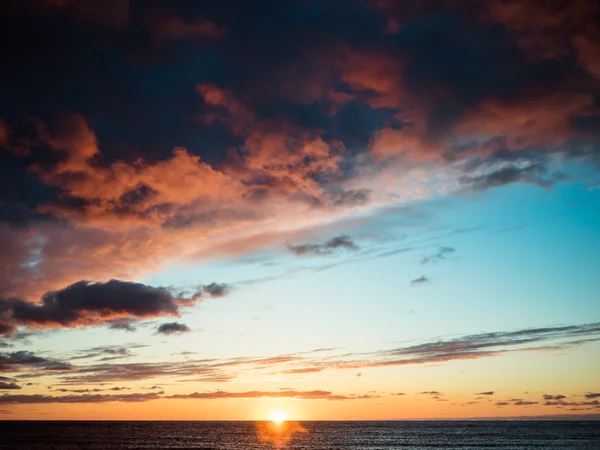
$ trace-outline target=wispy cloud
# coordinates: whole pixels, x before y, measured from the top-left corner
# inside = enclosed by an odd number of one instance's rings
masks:
[[[330,254],[339,249],[354,251],[360,247],[347,235],[343,235],[332,238],[321,244],[311,244],[293,245],[289,244],[287,248],[292,253],[297,256],[316,255],[322,256]]]
[[[430,279],[426,276],[424,275],[422,276],[421,276],[412,280],[411,279],[410,285],[413,286],[423,285],[424,284],[429,283]]]
[[[307,400],[333,400],[337,401],[367,399],[379,397],[375,395],[338,395],[328,391],[318,390],[308,391],[286,390],[278,391],[258,391],[236,392],[216,391],[203,393],[181,394],[169,396],[165,398],[180,399],[238,399],[261,398],[289,398]]]
[[[0,353],[0,370],[18,373],[18,379],[46,376],[53,374],[59,378],[61,384],[94,384],[146,380],[159,377],[184,382],[227,382],[236,379],[243,373],[246,378],[259,377],[272,374],[295,377],[329,371],[350,370],[363,372],[367,368],[390,367],[408,365],[441,364],[456,361],[495,357],[517,352],[530,351],[562,351],[584,345],[590,338],[600,336],[600,323],[525,329],[520,330],[474,334],[450,339],[438,339],[417,344],[363,353],[336,353],[334,349],[327,349],[326,355],[319,351],[303,352],[265,357],[246,357],[223,359],[191,359],[189,355],[181,355],[186,358],[181,361],[147,362],[122,362],[100,361],[74,366],[68,363],[42,357],[30,352]],[[134,347],[121,346],[117,347],[97,347],[74,354],[81,362],[86,360],[80,356],[99,358],[116,356],[125,358],[129,350],[118,350],[122,348],[130,349]],[[591,392],[586,394],[589,401],[599,394]],[[477,394],[491,396],[495,391],[485,391]],[[439,395],[438,391],[423,391],[432,395]]]
[[[28,369],[32,369],[44,371],[69,371],[73,368],[71,364],[53,359],[39,356],[29,351],[17,351],[10,353],[0,353],[0,372],[16,372]]]
[[[456,252],[455,248],[446,246],[441,246],[436,253],[429,255],[421,259],[420,263],[424,265],[426,264],[437,263],[448,259],[450,255]]]
[[[132,394],[111,395],[93,394],[58,396],[53,396],[37,394],[27,395],[8,395],[0,396],[0,404],[40,404],[63,403],[95,403],[118,402],[141,402],[163,398],[159,393],[148,393],[144,394],[136,393]]]

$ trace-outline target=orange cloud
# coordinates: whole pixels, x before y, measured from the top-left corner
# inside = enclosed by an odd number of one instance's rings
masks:
[[[359,52],[347,50],[340,80],[348,84],[352,89],[366,96],[366,102],[373,108],[399,108],[403,95],[403,84],[401,74],[401,64],[399,60],[386,55],[373,52]]]
[[[557,93],[549,95],[510,103],[491,100],[483,102],[480,109],[465,119],[455,127],[455,132],[459,135],[467,138],[498,137],[505,139],[507,148],[514,150],[533,146],[550,145],[556,148],[574,136],[571,124],[572,119],[580,115],[585,115],[593,104],[593,100],[590,96],[583,94],[565,94]]]
[[[487,9],[486,18],[503,24],[508,30],[516,35],[518,44],[536,58],[557,58],[566,57],[574,46],[581,65],[593,74],[598,75],[598,63],[597,50],[600,45],[600,40],[593,21],[599,9],[598,3],[592,0],[566,0],[555,2],[543,2],[532,0],[487,0],[484,4]]]

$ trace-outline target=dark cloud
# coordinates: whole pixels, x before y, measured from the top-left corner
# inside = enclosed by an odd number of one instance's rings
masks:
[[[422,264],[437,263],[448,259],[449,255],[453,254],[455,252],[455,248],[446,246],[441,246],[435,254],[429,255],[421,259],[420,263]]]
[[[544,394],[543,396],[544,400],[561,400],[566,398],[566,396],[562,395],[558,395]]]
[[[65,403],[95,403],[118,402],[141,402],[163,398],[159,393],[148,393],[146,394],[136,393],[130,394],[113,395],[95,394],[72,395],[60,396],[51,396],[38,394],[26,395],[8,395],[0,396],[0,404],[42,404]]]
[[[373,191],[370,189],[362,188],[364,189],[354,189],[342,192],[334,196],[332,200],[335,206],[362,206],[368,204],[372,195]]]
[[[0,299],[0,311],[4,312],[3,324],[5,334],[11,334],[16,326],[37,327],[66,327],[107,325],[114,327],[127,329],[133,318],[139,319],[180,315],[182,307],[200,300],[204,294],[214,297],[226,295],[227,291],[226,285],[210,284],[186,297],[177,297],[167,289],[154,287],[139,283],[111,280],[107,282],[98,282],[80,281],[58,291],[50,291],[43,295],[40,305],[17,299]]]
[[[460,183],[469,189],[474,190],[485,190],[490,188],[497,187],[512,183],[523,183],[534,184],[544,188],[551,188],[560,177],[556,174],[548,175],[546,168],[539,164],[531,164],[524,167],[510,166],[504,167],[486,174],[478,175],[467,175],[460,178]]]
[[[600,409],[600,401],[596,400],[585,401],[577,402],[578,401],[573,402],[569,402],[562,400],[548,400],[544,402],[544,406],[568,407],[584,407],[588,409]]]
[[[203,291],[205,295],[215,298],[223,297],[229,294],[231,288],[228,284],[222,283],[211,283],[203,286]]]
[[[166,377],[175,378],[181,381],[185,380],[189,377],[194,377],[194,381],[230,381],[236,376],[224,370],[229,365],[222,365],[215,361],[191,361],[187,360],[183,362],[133,363],[108,363],[92,364],[80,367],[72,373],[61,378],[62,384],[95,384],[134,381],[141,381],[159,377]]]
[[[358,245],[347,235],[341,235],[333,238],[321,244],[288,245],[287,247],[290,252],[297,256],[316,255],[322,256],[331,254],[339,249],[354,251],[358,249]]]
[[[157,333],[170,335],[171,334],[180,334],[190,332],[191,330],[189,327],[182,323],[173,322],[169,323],[161,324],[157,329]]]
[[[217,391],[204,393],[180,394],[168,396],[164,396],[164,392],[150,393],[138,393],[113,395],[99,394],[75,394],[59,396],[42,395],[38,394],[32,395],[6,395],[0,396],[0,404],[41,404],[64,403],[95,403],[118,402],[142,402],[164,398],[169,399],[241,399],[264,398],[288,398],[308,400],[326,400],[335,401],[369,399],[378,397],[372,394],[358,395],[336,395],[329,391],[318,390],[308,391],[285,390],[272,392],[266,391],[258,391],[236,392]]]
[[[99,358],[99,361],[107,361],[126,358],[130,357],[134,355],[131,350],[133,348],[137,348],[146,347],[146,345],[135,344],[137,345],[121,346],[100,346],[87,349],[80,352],[75,356],[71,357],[71,360],[97,358]]]
[[[494,395],[495,392],[493,391],[484,391],[486,392],[475,393],[475,395],[481,395],[490,396]]]
[[[11,383],[0,381],[0,390],[18,390],[22,387],[13,382]]]
[[[76,389],[62,388],[57,388],[49,385],[48,389],[54,392],[67,393],[93,393],[113,391],[121,391],[130,390],[130,387],[120,387],[118,386],[110,388],[80,388]]]
[[[496,402],[495,405],[498,406],[529,406],[539,404],[539,402],[533,401],[527,401],[520,399],[509,399],[511,400],[500,402]]]
[[[74,368],[69,363],[39,356],[29,351],[17,351],[10,353],[0,353],[0,372],[15,372],[20,370],[32,368],[45,371],[69,371]]]
[[[430,1],[420,2],[352,1],[342,7],[338,2],[171,2],[8,0],[0,5],[0,49],[4,59],[0,79],[3,113],[0,129],[0,161],[0,291],[9,299],[38,300],[39,293],[67,286],[79,280],[105,280],[135,273],[183,253],[194,241],[248,227],[255,231],[271,223],[275,229],[293,213],[344,213],[343,208],[375,207],[380,201],[397,201],[396,192],[382,198],[380,188],[392,173],[401,175],[416,165],[426,170],[462,167],[458,180],[464,191],[476,191],[520,182],[549,188],[565,177],[547,162],[556,155],[598,162],[599,51],[598,10],[594,0],[543,2],[489,1]],[[352,242],[290,245],[293,254],[328,254],[338,249],[353,250]],[[252,245],[232,245],[239,254],[274,245],[271,240],[252,241]],[[47,326],[47,306],[36,306],[36,320],[24,322]],[[68,121],[53,124],[56,111],[75,111]],[[115,323],[114,310],[105,310],[113,328],[130,330],[132,325]],[[68,310],[73,320],[54,313],[70,326],[83,320],[76,311]],[[0,335],[15,333],[14,322],[0,323]],[[28,308],[12,300],[0,309]],[[44,245],[34,246],[32,230]],[[96,323],[105,322],[94,309]]]
[[[109,329],[121,330],[130,332],[134,332],[136,329],[135,324],[138,322],[134,319],[126,318],[122,318],[120,319],[116,319],[109,322]]]
[[[412,280],[411,280],[410,284],[411,286],[415,286],[425,284],[429,282],[430,280],[427,276],[423,275],[424,276],[421,276]]]

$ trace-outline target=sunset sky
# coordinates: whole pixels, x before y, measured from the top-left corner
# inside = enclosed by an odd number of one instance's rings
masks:
[[[278,0],[242,1],[14,0],[0,5],[0,419],[131,419],[264,420],[276,409],[296,420],[465,418],[577,415],[600,418],[600,31],[600,6],[593,0],[540,1],[536,0]]]

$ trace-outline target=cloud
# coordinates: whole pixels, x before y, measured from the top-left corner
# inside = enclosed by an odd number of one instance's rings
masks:
[[[586,393],[585,396],[587,399],[591,399],[600,398],[600,393],[596,393],[588,392],[590,393]]]
[[[448,259],[448,256],[452,254],[456,251],[455,248],[446,246],[441,246],[436,253],[425,257],[419,262],[422,264],[437,263]]]
[[[206,295],[212,298],[218,298],[223,297],[229,294],[230,290],[230,286],[224,283],[216,283],[212,283],[207,285],[202,286],[202,292]]]
[[[187,333],[191,331],[189,327],[182,323],[173,322],[169,323],[161,324],[157,329],[157,333],[169,335],[174,334],[178,334]]]
[[[221,39],[227,36],[229,32],[228,27],[220,27],[212,21],[204,19],[198,19],[191,21],[186,21],[178,17],[165,17],[161,15],[159,20],[154,21],[157,22],[151,26],[154,36],[161,41],[172,39],[186,39],[200,37],[215,39]]]
[[[555,179],[546,176],[547,172],[546,168],[538,164],[531,164],[524,167],[508,166],[483,175],[468,175],[460,178],[460,183],[472,190],[486,190],[493,187],[503,186],[503,185],[516,182],[534,184],[544,188],[549,188],[554,185]]]
[[[566,396],[562,395],[558,395],[544,394],[543,396],[544,400],[561,400],[566,398]]]
[[[511,400],[500,402],[496,402],[495,405],[498,406],[530,406],[534,405],[539,404],[539,402],[533,401],[527,401],[520,399],[509,399]]]
[[[180,316],[182,307],[192,304],[202,299],[206,292],[211,296],[225,295],[227,291],[226,286],[213,284],[191,293],[189,297],[178,297],[165,288],[159,288],[132,282],[112,280],[105,282],[80,281],[57,291],[51,291],[44,294],[40,305],[17,299],[0,299],[0,311],[3,311],[2,322],[6,334],[12,334],[17,326],[36,328],[48,328],[108,325],[114,328],[115,324],[131,323],[128,320],[172,316]],[[125,322],[114,322],[124,318]]]
[[[17,390],[21,389],[21,386],[20,386],[13,382],[14,383],[9,383],[1,381],[0,382],[0,390]]]
[[[290,252],[297,256],[317,255],[321,256],[330,254],[340,249],[354,251],[358,249],[358,245],[347,235],[343,235],[332,238],[321,244],[288,245],[287,247]]]
[[[336,401],[370,399],[378,397],[374,395],[337,395],[330,392],[321,390],[307,391],[286,390],[273,392],[265,391],[230,392],[218,391],[202,393],[182,394],[167,396],[162,392],[109,395],[105,394],[76,394],[56,396],[36,394],[28,395],[0,395],[0,404],[46,404],[61,403],[65,404],[80,403],[132,402],[136,403],[160,399],[203,399],[207,400],[224,399],[282,398],[289,398],[307,400],[325,400]]]
[[[120,387],[116,387],[108,388],[82,388],[78,389],[56,388],[52,388],[53,392],[70,393],[93,393],[111,391],[119,391],[130,390],[130,387]]]
[[[63,26],[53,40],[38,40],[22,54],[5,49],[6,75],[12,86],[7,110],[22,111],[23,105],[30,105],[21,116],[63,109],[64,79],[88,80],[89,84],[69,83],[69,97],[80,99],[70,106],[82,113],[70,115],[55,127],[37,122],[35,133],[26,130],[9,140],[19,167],[11,177],[13,194],[36,192],[27,204],[51,224],[34,221],[29,234],[11,229],[0,236],[10,247],[0,262],[7,269],[0,279],[8,293],[28,300],[79,280],[138,279],[167,261],[195,255],[210,258],[261,250],[277,244],[277,231],[288,227],[298,229],[359,210],[372,211],[384,204],[421,200],[459,183],[464,191],[487,189],[517,182],[550,187],[561,178],[540,162],[545,154],[597,154],[597,59],[598,35],[592,7],[564,5],[560,8],[489,1],[476,8],[443,2],[394,5],[389,2],[359,2],[356,14],[345,15],[338,28],[325,25],[339,19],[339,5],[325,4],[318,15],[287,5],[267,10],[242,6],[233,13],[200,4],[157,11],[155,5],[64,0],[41,10],[37,8],[7,8],[11,32],[16,35],[34,19],[54,24],[65,15],[79,21],[125,28],[135,16],[138,33],[122,29],[107,39],[99,28]],[[101,77],[90,69],[96,60],[117,51],[124,67],[113,68],[121,77]],[[462,172],[455,167],[475,157],[485,159],[501,153],[494,170]],[[165,64],[172,64],[172,76],[165,78],[151,71],[142,81],[136,68]],[[193,57],[207,57],[216,64],[201,75],[197,66],[177,63]],[[530,152],[529,166],[513,164],[509,154]],[[43,61],[52,73],[39,74],[23,61]],[[432,172],[448,174],[450,180],[425,181]],[[83,53],[77,43],[94,41],[98,46]],[[130,89],[147,83],[162,87],[156,90]],[[256,17],[253,28],[238,17]],[[15,188],[17,183],[28,183],[36,189]],[[268,236],[258,242],[251,238],[260,232]],[[25,145],[28,157],[16,156]],[[358,40],[352,30],[365,30]],[[42,93],[30,86],[48,86]],[[54,101],[44,104],[47,92]],[[308,239],[301,231],[295,239]],[[165,111],[178,111],[166,118]]]
[[[596,400],[577,402],[569,402],[561,400],[555,401],[545,401],[543,406],[550,406],[563,407],[567,406],[572,407],[586,407],[586,409],[600,409],[600,401]]]
[[[558,350],[563,351],[585,345],[585,339],[600,335],[600,324],[591,324],[536,328],[475,334],[448,339],[438,339],[417,344],[357,354],[350,353],[340,354],[332,353],[333,349],[329,349],[326,356],[317,351],[313,351],[262,357],[246,357],[222,359],[193,359],[188,355],[181,361],[174,360],[151,362],[124,362],[119,359],[125,357],[136,345],[102,346],[75,352],[73,361],[83,361],[75,366],[28,352],[0,353],[0,371],[18,374],[13,376],[20,380],[53,376],[62,385],[96,384],[141,381],[157,378],[181,382],[231,382],[242,375],[246,377],[283,376],[295,377],[328,371],[350,370],[356,374],[370,368],[436,364],[501,356],[516,352],[530,351],[549,352]],[[422,394],[440,398],[441,392],[433,390]],[[588,401],[598,394],[590,392]],[[491,390],[476,395],[491,395]],[[510,403],[526,399],[509,399]],[[12,378],[1,381],[13,382]]]
[[[99,358],[100,361],[107,361],[126,358],[134,356],[131,350],[133,348],[137,348],[146,347],[146,345],[135,344],[137,345],[119,346],[100,346],[87,349],[81,351],[75,356],[71,357],[71,360]]]
[[[53,359],[39,356],[29,351],[17,351],[10,353],[0,353],[0,372],[15,372],[27,369],[33,369],[47,371],[69,371],[73,369],[71,364]]]
[[[219,365],[216,361],[192,360],[187,360],[182,362],[175,361],[151,363],[153,362],[118,363],[102,362],[98,364],[91,364],[83,366],[61,378],[62,384],[95,384],[116,382],[141,381],[159,377],[176,379],[180,381],[188,381],[188,377],[193,377],[194,381],[200,382],[221,381],[231,381],[236,375],[225,371],[225,366]]]
[[[116,319],[109,321],[109,328],[112,329],[133,332],[136,330],[135,325],[138,322],[134,319],[126,318],[122,318],[120,319]]]
[[[283,391],[258,391],[236,392],[217,391],[201,393],[196,392],[191,394],[180,394],[164,397],[174,399],[242,399],[265,398],[289,398],[307,400],[333,400],[337,401],[376,398],[376,396],[370,395],[336,395],[329,391],[318,390],[308,391],[285,390]]]
[[[78,403],[95,403],[118,402],[143,402],[163,398],[159,393],[149,393],[145,394],[137,393],[131,394],[112,395],[94,394],[73,395],[59,396],[51,396],[38,394],[26,395],[8,395],[0,396],[0,404],[48,404],[61,403],[65,404]]]
[[[429,282],[431,280],[426,276],[424,275],[412,280],[411,279],[410,285],[413,286],[425,284]]]
[[[494,395],[495,392],[493,391],[484,391],[486,392],[475,393],[475,395],[481,395],[490,396]]]

